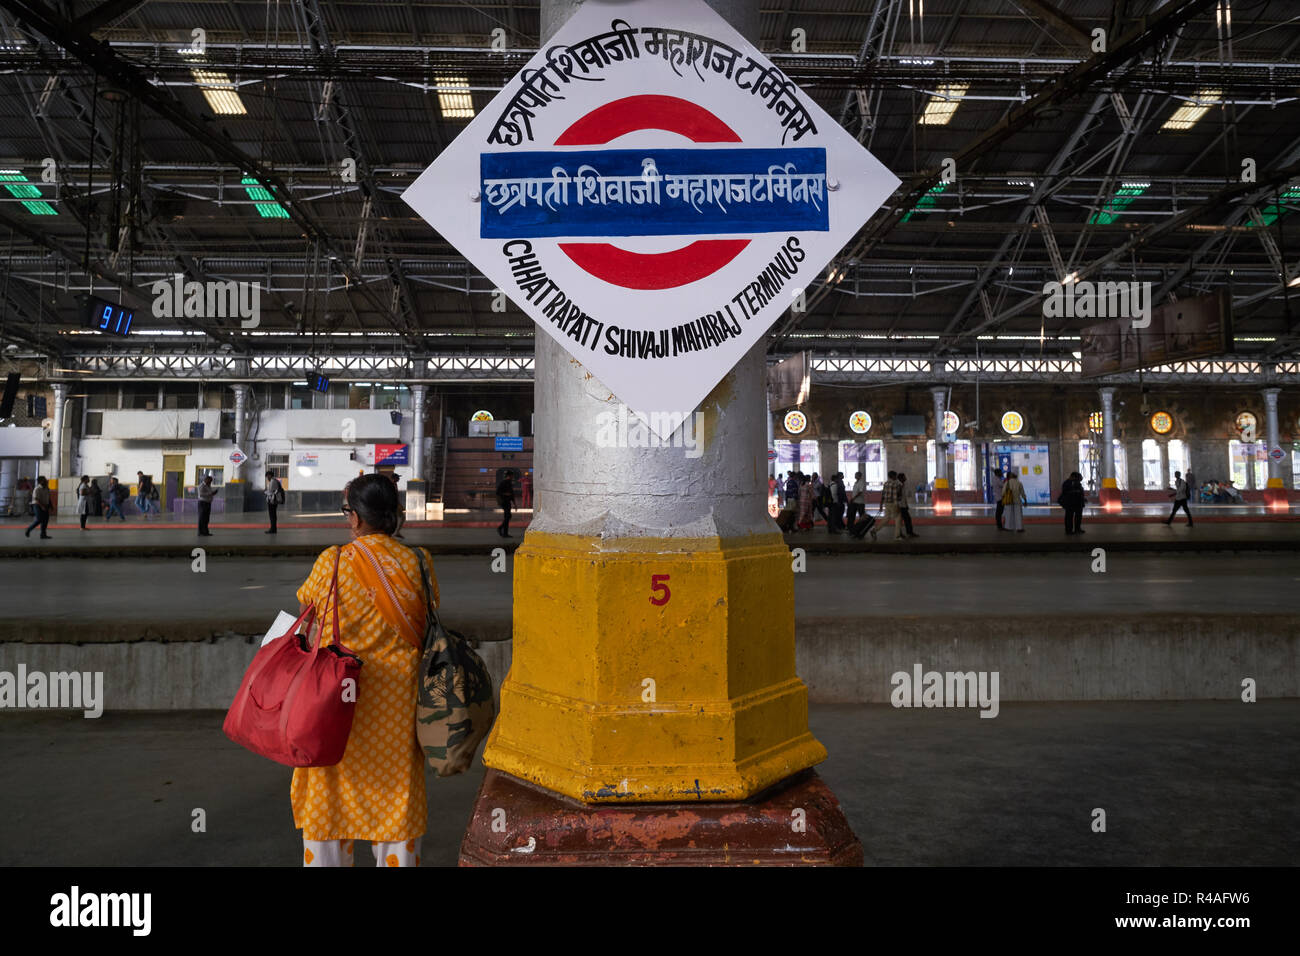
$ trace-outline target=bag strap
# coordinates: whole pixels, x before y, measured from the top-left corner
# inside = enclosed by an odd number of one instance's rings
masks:
[[[341,628],[340,630],[338,607],[339,603],[338,578],[339,559],[342,551],[341,545],[336,552],[332,578],[330,587],[321,603],[322,610],[333,599],[332,615],[334,626],[334,644],[340,644]],[[323,644],[327,623],[323,618],[319,622],[319,631],[311,649],[319,649]],[[308,610],[314,619],[315,613],[315,602]],[[310,623],[308,633],[310,639]]]
[[[438,632],[444,631],[437,608],[432,599],[432,589],[427,566],[422,549],[414,548],[420,566],[427,613],[432,616],[432,620]]]

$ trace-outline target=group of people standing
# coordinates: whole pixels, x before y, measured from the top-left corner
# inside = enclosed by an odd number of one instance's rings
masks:
[[[83,475],[76,490],[76,510],[81,530],[86,530],[88,517],[96,516],[111,520],[115,515],[124,522],[125,517],[121,509],[122,505],[130,495],[130,491],[114,476],[110,476],[107,489],[101,489],[97,480]],[[47,530],[52,508],[52,497],[46,476],[39,476],[34,485],[29,484],[26,489],[20,484],[19,491],[30,490],[33,521],[26,529],[25,536],[30,536],[31,531],[39,527],[41,539],[49,539]],[[151,484],[146,487],[145,476],[141,475],[141,510],[147,517]]]
[[[1027,496],[1023,485],[1014,470],[1005,470],[995,467],[992,471],[992,491],[995,504],[995,523],[998,530],[1024,532],[1023,519],[1023,510],[1027,502]]]
[[[819,474],[806,475],[794,469],[788,475],[772,479],[769,488],[776,491],[782,506],[777,519],[778,524],[784,531],[807,531],[815,526],[814,511],[825,521],[828,533],[836,534],[869,528],[872,522],[865,522],[868,490],[862,471],[857,472],[853,484],[847,487],[844,473],[834,473],[826,483]],[[914,532],[905,496],[906,475],[891,471],[881,491],[878,510],[885,513],[887,521],[893,519],[897,538],[904,537],[903,526],[908,537],[920,537]]]

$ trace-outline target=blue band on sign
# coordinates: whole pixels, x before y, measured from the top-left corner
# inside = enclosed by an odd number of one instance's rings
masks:
[[[481,154],[481,238],[610,237],[673,235],[718,235],[829,230],[826,181],[826,157],[824,148],[730,148],[722,149],[638,149],[587,151],[536,151]]]

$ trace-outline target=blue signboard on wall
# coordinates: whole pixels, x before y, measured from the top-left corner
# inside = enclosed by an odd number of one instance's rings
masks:
[[[494,441],[494,451],[523,451],[523,438],[520,436],[495,436]]]

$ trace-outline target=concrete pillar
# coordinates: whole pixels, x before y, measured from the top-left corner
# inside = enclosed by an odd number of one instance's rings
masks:
[[[764,391],[765,395],[765,405],[767,429],[767,449],[770,451],[774,449],[774,418],[770,406],[770,394],[765,387]],[[769,478],[773,477],[776,470],[776,463],[769,455],[768,468],[768,474]]]
[[[423,480],[425,472],[425,407],[427,395],[427,386],[418,384],[411,387],[412,441],[412,480]]]
[[[1116,477],[1114,447],[1114,423],[1113,404],[1115,387],[1104,387],[1099,390],[1102,406],[1103,429],[1101,439],[1101,486],[1099,492],[1099,502],[1106,511],[1119,511],[1122,505]]]
[[[68,391],[67,383],[55,382],[53,386],[53,414],[51,459],[49,476],[53,482],[52,487],[57,488],[57,479],[64,471],[63,457],[64,447],[65,407]]]
[[[6,516],[16,512],[14,499],[18,476],[19,460],[15,458],[0,459],[0,516]]]
[[[246,455],[251,455],[251,449],[244,447],[247,434],[247,424],[246,420],[247,404],[250,390],[248,385],[231,385],[235,395],[235,431],[234,444]],[[244,473],[243,464],[233,465],[229,483],[242,482]]]
[[[1268,458],[1267,485],[1264,496],[1266,505],[1270,511],[1288,511],[1289,505],[1282,475],[1282,467],[1287,458],[1276,461],[1272,458],[1272,449],[1280,447],[1278,412],[1278,399],[1281,389],[1276,387],[1262,389],[1265,405],[1265,433]],[[1253,462],[1248,470],[1248,475],[1254,476]]]
[[[807,689],[795,675],[791,555],[766,509],[765,344],[759,341],[695,409],[637,409],[689,413],[674,447],[639,447],[644,442],[619,439],[638,426],[612,393],[617,383],[602,383],[545,334],[535,344],[535,514],[514,557],[513,664],[500,689],[500,711],[482,756],[488,771],[462,849],[462,860],[522,862],[508,850],[559,826],[571,835],[581,831],[584,862],[627,860],[598,815],[599,805],[637,803],[640,832],[684,824],[702,848],[725,831],[735,860],[772,859],[776,839],[758,846],[761,813],[776,797],[744,803],[761,792],[788,794],[805,784],[788,780],[825,759],[826,751],[807,729]],[[710,5],[747,37],[758,39],[758,0],[711,0]],[[544,45],[580,3],[575,0],[541,0],[541,41]],[[573,862],[541,840],[527,863]],[[504,807],[506,834],[491,829],[497,807]],[[635,851],[654,858],[657,838]]]
[[[934,406],[935,473],[933,499],[932,503],[935,514],[950,514],[952,509],[952,495],[947,466],[947,443],[943,441],[944,433],[943,420],[945,416],[947,388],[943,386],[936,386],[931,388]]]
[[[839,451],[838,440],[828,439],[817,439],[820,460],[818,469],[823,482],[829,485],[831,476],[838,470],[838,463]]]
[[[1160,485],[1154,490],[1161,491],[1167,486],[1171,486],[1170,480],[1172,476],[1170,470],[1168,441],[1164,439],[1158,439],[1160,478]]]

